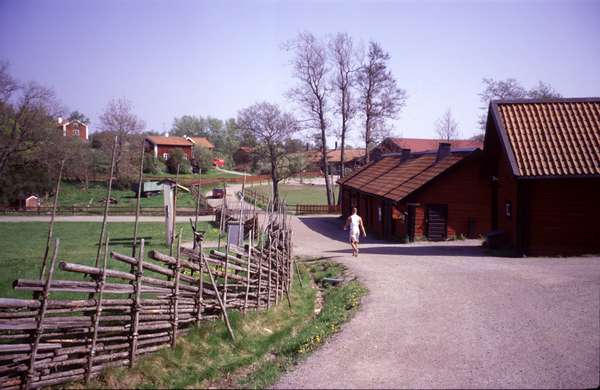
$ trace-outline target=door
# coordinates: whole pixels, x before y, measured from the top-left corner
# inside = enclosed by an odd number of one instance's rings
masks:
[[[427,206],[427,221],[427,235],[429,240],[434,241],[441,241],[447,239],[447,205],[434,204]]]
[[[414,205],[408,205],[407,207],[406,224],[406,230],[409,243],[410,242],[414,242],[415,238],[415,233],[416,211],[416,206]]]

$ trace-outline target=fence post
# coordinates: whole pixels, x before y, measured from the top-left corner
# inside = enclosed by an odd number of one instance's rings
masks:
[[[140,242],[139,252],[137,260],[137,265],[135,269],[135,279],[133,299],[131,311],[132,315],[131,338],[130,353],[129,366],[133,367],[136,359],[138,340],[139,316],[141,309],[141,292],[142,286],[141,286],[143,274],[143,267],[145,251],[145,240],[142,238]]]
[[[177,244],[176,259],[176,264],[174,269],[175,275],[173,295],[173,311],[172,328],[172,332],[171,347],[175,349],[177,332],[178,322],[178,309],[179,287],[181,265],[180,264],[181,241],[183,230],[181,227],[180,231]]]
[[[106,279],[106,273],[109,248],[109,236],[107,233],[106,237],[104,258],[102,270],[97,281],[96,290],[96,309],[93,315],[92,328],[92,337],[90,349],[88,356],[87,368],[84,382],[89,383],[92,373],[94,358],[95,357],[99,323],[102,310],[102,300]]]
[[[36,326],[33,339],[34,339],[31,348],[31,352],[28,370],[26,374],[24,388],[29,389],[35,373],[35,361],[37,356],[37,352],[39,348],[40,341],[43,331],[43,322],[47,311],[49,290],[50,290],[55,266],[59,250],[60,240],[56,238],[48,274],[42,291],[41,302],[37,317]]]

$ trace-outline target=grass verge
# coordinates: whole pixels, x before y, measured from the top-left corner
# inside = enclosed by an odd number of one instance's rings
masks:
[[[313,280],[329,272],[334,276],[339,276],[343,270],[340,265],[319,262],[300,266],[302,271],[303,287],[295,280],[291,295],[292,305],[290,309],[285,300],[269,311],[253,312],[243,315],[233,311],[230,316],[236,337],[235,344],[230,341],[225,327],[221,321],[212,321],[195,328],[186,336],[179,340],[174,350],[169,349],[141,359],[139,363],[131,369],[122,368],[108,370],[89,386],[96,388],[265,388],[276,382],[283,372],[302,359],[340,329],[341,325],[350,318],[359,305],[361,296],[367,291],[357,282],[353,281],[334,287],[324,287],[323,293],[325,300],[321,312],[315,316],[314,310],[316,291]],[[79,389],[83,384],[79,383],[70,386]]]
[[[22,291],[13,291],[12,282],[17,278],[32,279],[38,278],[41,264],[41,259],[46,243],[48,223],[42,222],[1,222],[0,227],[0,266],[3,271],[0,275],[0,296],[4,297],[25,298],[31,298],[31,293]],[[101,222],[55,222],[54,237],[60,238],[60,248],[58,260],[80,263],[86,265],[93,265],[97,251],[97,244],[100,234]],[[165,228],[163,223],[144,222],[139,224],[139,237],[146,237],[147,243],[146,247],[147,251],[156,250],[169,253],[166,245]],[[133,223],[119,222],[109,222],[107,227],[110,238],[131,238],[133,234]],[[218,229],[213,227],[209,222],[199,222],[199,228],[206,231],[205,241],[213,241],[218,239]],[[183,227],[182,241],[192,241],[192,233],[189,223],[177,223],[177,231]],[[111,245],[111,250],[130,255],[131,245]],[[130,266],[112,259],[109,264],[112,269],[128,270]],[[54,276],[59,280],[67,276],[73,280],[77,275],[57,269]]]

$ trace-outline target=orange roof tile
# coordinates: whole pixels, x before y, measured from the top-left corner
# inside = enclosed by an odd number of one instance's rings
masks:
[[[214,148],[214,145],[205,137],[188,137],[195,145],[210,149]]]
[[[527,177],[600,175],[600,98],[585,98],[581,99],[521,100],[494,101],[491,105],[492,119],[496,121],[515,176]]]
[[[423,153],[414,155],[404,162],[400,155],[388,155],[379,160],[368,165],[339,181],[341,185],[356,189],[360,191],[389,199],[395,201],[399,201],[435,178],[448,169],[464,159],[479,149],[473,151],[453,152],[440,161],[436,163],[436,153]]]
[[[192,143],[183,137],[173,136],[165,137],[167,136],[147,136],[145,139],[156,145],[180,146],[192,146]]]

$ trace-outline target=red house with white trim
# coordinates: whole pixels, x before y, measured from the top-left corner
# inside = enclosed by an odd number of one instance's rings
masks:
[[[58,129],[62,130],[63,137],[72,137],[79,138],[82,140],[87,141],[89,136],[89,129],[88,125],[78,120],[64,121],[63,118],[58,118]]]

